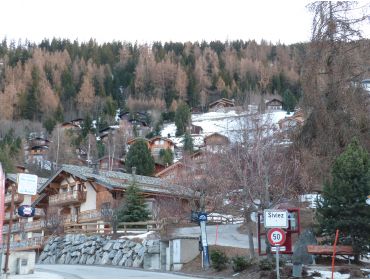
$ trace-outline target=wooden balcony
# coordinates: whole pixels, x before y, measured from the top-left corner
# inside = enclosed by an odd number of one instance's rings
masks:
[[[69,191],[71,192],[66,192],[55,195],[50,196],[49,199],[49,205],[52,206],[57,206],[73,204],[79,204],[85,201],[86,201],[86,192],[84,191]]]
[[[17,204],[22,203],[24,198],[25,197],[21,194],[14,194],[14,203]],[[10,194],[6,195],[4,201],[5,205],[10,204],[11,204],[11,194],[9,195]]]
[[[20,223],[14,223],[12,226],[11,234],[12,233],[18,232],[22,230],[22,227]],[[9,230],[9,225],[3,225],[3,234],[7,234]]]
[[[101,210],[87,210],[89,211],[84,211],[79,213],[78,217],[78,221],[79,223],[83,223],[97,221],[103,219],[103,216]]]
[[[38,217],[43,217],[45,216],[45,212],[44,209],[40,208],[35,208],[35,215],[33,216]]]
[[[46,225],[44,220],[35,220],[37,221],[28,222],[24,223],[23,227],[25,232],[30,232],[41,231]]]
[[[5,221],[6,220],[10,220],[10,212],[6,212],[4,216]],[[19,216],[15,213],[13,213],[12,218],[12,220],[15,220],[19,218]]]
[[[63,216],[63,224],[65,225],[76,224],[78,220],[78,216],[76,215],[67,215]]]
[[[19,241],[12,241],[10,244],[10,250],[13,251],[20,251],[33,250],[42,248],[45,240],[48,240],[41,236],[39,237],[35,237]],[[4,242],[3,245],[4,250],[6,250],[7,246],[6,242]]]

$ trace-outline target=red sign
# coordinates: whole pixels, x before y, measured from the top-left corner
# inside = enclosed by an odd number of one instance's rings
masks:
[[[267,237],[271,245],[279,246],[284,244],[286,239],[286,236],[285,231],[279,228],[274,228],[268,231]]]

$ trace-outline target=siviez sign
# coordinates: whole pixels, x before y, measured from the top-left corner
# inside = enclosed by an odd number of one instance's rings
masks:
[[[288,228],[288,211],[286,210],[264,209],[264,224],[265,228]]]
[[[37,175],[22,173],[18,173],[17,179],[18,187],[18,193],[21,194],[32,195],[36,195],[37,191],[38,178]]]

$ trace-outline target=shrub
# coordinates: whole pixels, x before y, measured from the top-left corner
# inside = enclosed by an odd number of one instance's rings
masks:
[[[260,270],[267,271],[272,270],[274,269],[274,265],[273,261],[267,258],[263,258],[265,259],[260,260],[258,265]]]
[[[252,260],[241,256],[237,256],[232,258],[232,267],[235,273],[236,272],[240,272],[246,269],[252,265]]]
[[[221,251],[217,250],[213,250],[212,252],[211,250],[210,256],[212,264],[212,267],[218,271],[220,271],[226,268],[228,263],[229,263],[229,260],[225,253]]]

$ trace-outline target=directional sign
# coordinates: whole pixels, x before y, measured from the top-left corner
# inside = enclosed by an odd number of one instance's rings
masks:
[[[279,246],[279,252],[282,252],[286,251],[286,247],[284,246]],[[276,252],[277,248],[278,247],[272,246],[271,249],[272,252]]]
[[[286,238],[286,234],[285,234],[284,230],[283,230],[279,228],[275,228],[270,230],[269,231],[267,236],[269,241],[271,245],[279,246],[285,243]]]
[[[38,179],[37,175],[22,173],[18,173],[17,179],[18,187],[18,193],[21,194],[32,195],[36,195],[37,191],[37,183]]]
[[[207,213],[203,212],[199,212],[198,214],[198,218],[199,222],[203,221],[207,221]]]
[[[35,214],[35,208],[31,206],[27,205],[23,205],[19,207],[18,206],[17,212],[19,216],[24,217],[33,217]]]
[[[286,210],[264,209],[264,224],[265,228],[288,228],[288,211]]]

